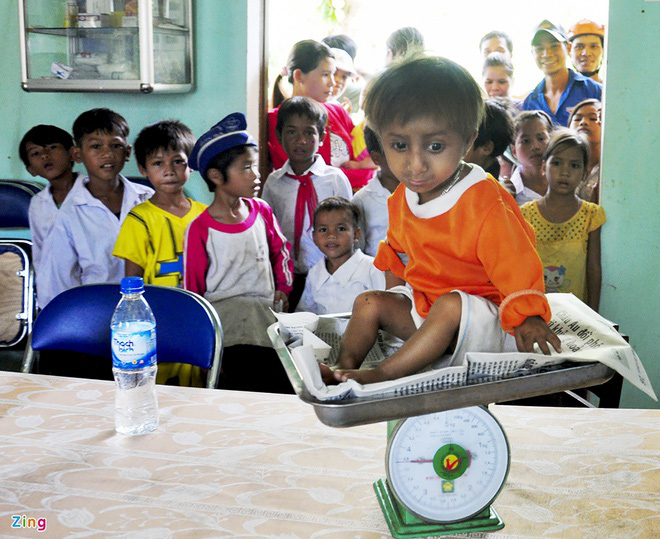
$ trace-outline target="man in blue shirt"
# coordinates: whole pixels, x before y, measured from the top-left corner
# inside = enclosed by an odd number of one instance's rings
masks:
[[[566,37],[562,28],[556,26],[545,19],[536,29],[532,42],[532,49],[537,65],[544,72],[544,78],[528,96],[523,103],[523,110],[541,110],[549,114],[555,125],[567,126],[571,108],[584,99],[591,98],[601,100],[602,94],[602,85],[566,67],[568,54]]]

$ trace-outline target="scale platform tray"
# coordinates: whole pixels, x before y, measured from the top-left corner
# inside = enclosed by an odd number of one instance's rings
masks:
[[[306,390],[288,349],[274,324],[268,330],[268,335],[294,389],[301,400],[313,406],[315,413],[321,422],[331,427],[347,427],[393,420],[471,406],[478,406],[532,397],[597,385],[607,382],[615,374],[613,370],[601,363],[581,363],[567,362],[540,372],[484,382],[469,382],[465,385],[431,391],[425,393],[385,398],[359,398],[328,402],[316,399]]]

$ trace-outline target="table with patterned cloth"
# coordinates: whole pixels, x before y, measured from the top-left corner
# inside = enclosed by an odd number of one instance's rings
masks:
[[[321,538],[388,537],[389,533],[371,484],[384,474],[385,424],[339,429],[323,426],[316,418],[311,407],[292,396],[159,386],[160,425],[156,433],[128,438],[115,433],[113,418],[114,387],[111,382],[0,372],[0,537],[34,537],[40,534],[29,525],[45,527],[43,537],[113,537],[244,537]],[[513,459],[507,483],[494,504],[507,526],[502,531],[486,534],[490,538],[512,537],[641,538],[660,537],[660,410],[559,409],[491,406],[508,435]]]

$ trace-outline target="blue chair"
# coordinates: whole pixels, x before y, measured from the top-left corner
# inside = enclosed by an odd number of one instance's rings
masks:
[[[34,194],[36,194],[45,188],[45,184],[35,181],[26,180],[20,179],[0,179],[0,184],[4,184],[8,183],[25,187]]]
[[[28,210],[31,199],[35,194],[33,190],[25,185],[19,183],[8,181],[0,181],[0,228],[29,228]]]
[[[111,339],[110,320],[120,297],[119,284],[92,284],[75,287],[59,294],[43,309],[37,318],[23,359],[22,372],[32,372],[35,360],[34,351],[58,350],[92,355],[107,359],[107,368],[111,365]],[[145,298],[154,312],[157,326],[157,363],[186,363],[208,370],[206,387],[216,389],[220,372],[223,344],[222,326],[217,313],[206,299],[190,291],[169,287],[145,285]]]

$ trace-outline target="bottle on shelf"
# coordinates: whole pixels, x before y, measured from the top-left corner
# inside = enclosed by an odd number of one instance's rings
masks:
[[[66,28],[74,28],[78,26],[78,4],[77,0],[66,0],[66,8],[65,17],[62,25]]]
[[[122,296],[115,310],[111,321],[113,373],[116,385],[115,396],[115,426],[118,433],[132,435],[152,432],[158,425],[158,407],[155,384],[157,368],[156,355],[156,322],[152,311],[144,297],[144,285],[142,277],[126,277],[122,279],[120,288]]]

